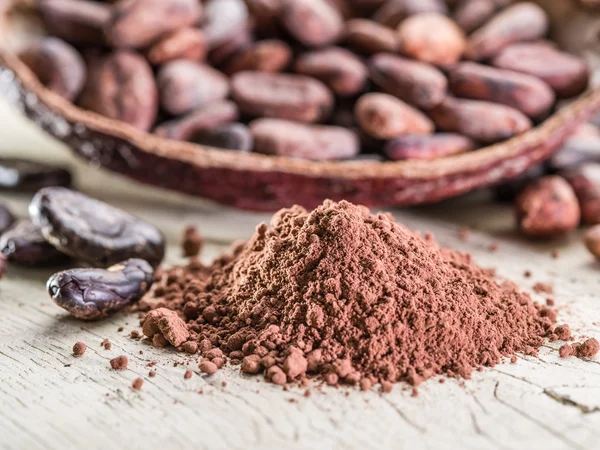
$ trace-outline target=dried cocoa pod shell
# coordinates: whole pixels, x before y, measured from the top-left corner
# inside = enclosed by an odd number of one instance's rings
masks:
[[[415,14],[426,13],[431,13],[448,14],[448,9],[446,3],[442,0],[388,0],[373,14],[373,20],[391,28],[395,28],[408,17]]]
[[[589,79],[589,68],[585,61],[570,54],[555,49],[545,43],[517,43],[504,48],[491,62],[496,67],[528,74],[540,78],[553,89],[558,97],[567,98],[581,94],[587,88]]]
[[[212,128],[205,128],[194,133],[190,140],[196,143],[212,147],[247,152],[253,150],[253,138],[247,126],[240,123],[228,123]]]
[[[430,116],[440,130],[455,132],[465,135],[477,141],[492,143],[508,139],[530,129],[532,125],[530,120],[518,110],[504,105],[481,101],[459,99],[448,97],[439,105],[430,112]]]
[[[392,53],[397,51],[398,45],[396,33],[391,29],[371,20],[363,19],[353,19],[346,22],[342,41],[351,49],[360,53],[371,54],[382,52],[388,52]]]
[[[40,16],[48,33],[52,35],[73,43],[83,43],[97,45],[104,42],[104,28],[110,17],[111,13],[109,5],[93,1],[79,0],[40,0],[37,5]]]
[[[160,70],[157,77],[157,81],[161,105],[168,112],[173,115],[180,115],[202,106],[227,98],[229,91],[229,82],[226,76],[209,66],[201,63],[183,60],[177,60],[164,65]]]
[[[555,97],[553,90],[542,80],[533,76],[512,71],[490,67],[475,63],[465,62],[455,66],[449,73],[449,85],[452,92],[459,97],[488,101],[507,105],[517,109],[533,119],[540,119],[545,117],[554,105]]]
[[[85,83],[86,73],[86,68],[84,60],[75,48],[60,39],[51,37],[43,39],[29,46],[19,53],[19,57],[33,72],[44,86],[70,101],[74,100],[81,92]]]
[[[328,47],[328,48],[317,50],[299,55],[294,66],[295,72],[301,74],[313,77],[325,83],[333,92],[339,96],[352,96],[361,92],[365,87],[368,75],[367,68],[357,56],[348,50],[338,47]]]
[[[538,40],[545,36],[549,28],[549,20],[544,10],[534,3],[525,2],[516,4],[502,11],[486,24],[474,32],[469,38],[466,56],[473,60],[481,60],[494,57],[509,45],[518,42]]]
[[[338,40],[343,31],[343,19],[339,12],[324,0],[285,0],[281,14],[281,20],[283,25],[290,34],[301,43],[310,47],[319,47],[331,44]]]
[[[357,136],[352,132],[344,128],[334,126],[312,125],[277,119],[257,119],[250,123],[250,128],[254,141],[254,151],[265,154],[313,160],[332,160],[355,157],[359,151],[359,142]]]
[[[408,59],[394,55],[382,53],[372,57],[369,61],[370,78],[378,88],[384,92],[395,96],[406,102],[423,109],[431,109],[440,103],[446,96],[448,84],[446,76],[438,69],[430,64]]]
[[[360,97],[355,106],[355,114],[357,121],[362,129],[371,136],[377,139],[391,139],[406,134],[429,134],[433,132],[434,126],[430,119],[419,111],[393,96],[381,93],[369,93]]]
[[[108,43],[118,48],[142,48],[152,44],[162,36],[175,30],[195,24],[202,17],[202,10],[201,3],[196,0],[119,0],[113,6],[110,19],[105,26],[105,36]]]
[[[232,97],[242,112],[252,116],[281,118],[303,122],[319,122],[328,117],[333,107],[333,96],[326,86],[319,81],[302,75],[274,74],[255,72],[241,72],[232,76],[231,83]]]
[[[208,42],[209,48],[213,49],[231,40],[242,30],[248,28],[249,18],[249,12],[247,7],[243,0],[209,0],[204,3],[204,17],[203,30]]]
[[[164,36],[147,50],[147,57],[151,64],[156,65],[161,65],[177,59],[184,59],[194,61],[200,61],[204,59],[207,53],[207,43],[204,34],[201,30],[194,28],[184,28],[170,33]]]
[[[223,69],[225,73],[230,75],[242,71],[279,72],[284,70],[289,64],[292,57],[292,51],[288,44],[281,40],[275,39],[269,39],[256,42],[239,51],[229,58]]]
[[[492,18],[498,8],[497,1],[495,0],[463,0],[458,5],[454,13],[454,20],[466,33],[470,33],[485,24],[488,20]]]
[[[584,223],[593,225],[600,224],[600,164],[596,163],[586,163],[566,171],[559,173],[572,187],[578,200],[581,211],[581,218]]]
[[[387,142],[384,148],[383,153],[391,160],[407,160],[411,159],[426,160],[433,160],[469,151],[475,148],[475,144],[473,140],[465,136],[453,133],[438,133],[430,135],[425,135],[411,134],[397,137]]]

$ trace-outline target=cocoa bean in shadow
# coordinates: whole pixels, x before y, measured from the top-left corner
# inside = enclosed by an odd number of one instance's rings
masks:
[[[448,14],[448,8],[444,0],[388,0],[373,14],[373,20],[391,28],[395,28],[404,20],[411,15],[423,13],[431,13]]]
[[[177,59],[182,59],[194,61],[201,61],[206,57],[207,51],[207,43],[204,34],[201,30],[194,28],[184,28],[170,33],[164,36],[147,51],[147,57],[151,64],[156,65],[161,65]]]
[[[289,33],[302,44],[311,47],[319,47],[331,44],[338,40],[342,35],[344,23],[341,14],[333,7],[324,0],[285,0],[281,15],[281,20],[284,26]]]
[[[41,232],[41,228],[34,224],[28,219],[23,219],[16,222],[3,233],[0,237],[0,251],[9,263],[15,264],[28,267],[39,267],[62,264],[70,258],[58,250],[52,245],[46,241]]]
[[[37,7],[44,25],[49,34],[64,39],[69,42],[97,45],[104,43],[104,35],[103,30],[111,15],[110,5],[105,4],[93,1],[79,0],[41,0],[37,3]]]
[[[497,1],[495,0],[463,0],[458,4],[454,14],[454,20],[466,33],[470,33],[482,26],[490,19],[493,17],[498,8]]]
[[[23,192],[34,192],[44,187],[55,186],[70,187],[72,180],[72,176],[68,169],[34,161],[17,158],[0,158],[0,189]]]
[[[573,189],[580,205],[582,222],[592,225],[600,224],[600,164],[596,163],[587,163],[565,171],[563,171],[559,174],[566,179]]]
[[[366,54],[371,54],[383,52],[395,53],[398,48],[398,43],[396,33],[391,29],[374,21],[366,19],[353,19],[346,22],[342,41],[350,48],[355,51]]]
[[[191,141],[199,144],[218,148],[248,152],[252,150],[253,146],[253,139],[247,126],[240,123],[231,123],[218,126],[214,128],[206,128],[193,134]]]
[[[387,142],[384,148],[383,153],[391,160],[405,160],[409,159],[428,160],[432,160],[462,153],[469,151],[475,148],[475,144],[473,140],[465,136],[453,133],[439,133],[431,135],[406,135],[395,138]]]

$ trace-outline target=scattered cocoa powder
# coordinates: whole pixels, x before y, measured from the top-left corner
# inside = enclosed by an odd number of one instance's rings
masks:
[[[75,343],[72,349],[72,351],[74,356],[82,356],[85,352],[87,348],[86,344],[82,342],[79,342]]]
[[[141,389],[144,382],[145,381],[141,378],[139,377],[135,379],[134,380],[132,383],[132,388],[136,390],[140,390]]]
[[[121,355],[110,360],[110,364],[112,369],[115,370],[124,370],[127,368],[128,364],[128,360],[127,356]]]
[[[204,241],[202,236],[195,227],[189,226],[184,229],[182,243],[182,247],[183,253],[185,257],[190,257],[197,256],[200,252],[202,248]]]

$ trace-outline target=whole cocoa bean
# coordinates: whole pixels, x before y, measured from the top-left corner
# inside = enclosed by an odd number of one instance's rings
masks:
[[[108,42],[115,47],[136,48],[143,48],[153,43],[163,35],[181,28],[193,25],[201,18],[202,12],[201,3],[196,0],[119,0],[113,5],[111,17],[105,27],[105,35]]]
[[[248,27],[249,17],[248,9],[243,0],[207,0],[204,5],[204,19],[203,30],[206,36],[210,49],[213,49],[232,39],[242,30]]]
[[[284,26],[291,35],[301,43],[307,46],[315,47],[319,47],[331,44],[338,39],[343,31],[343,19],[339,12],[324,0],[284,0],[283,9],[281,13],[281,19]]]
[[[158,94],[152,71],[146,60],[136,53],[124,50],[117,50],[101,61],[97,70],[87,70],[91,75],[88,79],[83,92],[79,100],[80,106],[110,118],[122,121],[143,130],[149,130],[154,124],[158,111]]]
[[[431,160],[466,152],[474,148],[475,144],[470,138],[458,134],[448,133],[439,133],[431,135],[406,135],[395,138],[388,142],[385,146],[383,152],[390,160],[406,160],[410,159]]]
[[[231,81],[232,91],[232,96],[242,112],[252,116],[273,117],[294,120],[301,122],[318,122],[328,118],[333,106],[333,96],[326,86],[319,81],[302,75],[274,74],[255,72],[241,72],[234,75]]]
[[[258,119],[250,123],[250,128],[254,141],[254,148],[256,152],[273,155],[314,160],[332,160],[356,157],[359,151],[359,142],[357,136],[351,131],[341,127],[317,125],[310,125],[278,119]]]
[[[279,72],[285,69],[288,65],[292,57],[292,49],[284,42],[277,39],[271,39],[256,42],[241,50],[234,54],[225,65],[224,70],[227,74],[232,74],[243,71]]]
[[[390,95],[381,93],[369,93],[360,97],[355,106],[355,113],[357,121],[362,129],[371,136],[378,139],[391,139],[404,134],[428,134],[432,133],[434,129],[434,125],[424,114],[400,100]]]
[[[423,109],[431,109],[440,103],[445,98],[448,84],[445,75],[432,65],[389,54],[377,54],[370,59],[369,63],[370,77],[377,87],[383,91],[411,104]]]
[[[531,122],[527,117],[517,110],[504,105],[481,101],[465,100],[448,97],[439,105],[430,112],[430,116],[441,130],[457,132],[478,141],[492,143],[508,139],[531,128]]]
[[[561,148],[547,162],[548,166],[552,171],[557,172],[573,168],[581,164],[591,162],[600,163],[600,138],[596,137],[587,137],[573,136],[568,138]]]
[[[229,83],[227,77],[210,66],[192,61],[177,60],[164,65],[158,73],[157,81],[161,104],[164,109],[171,114],[176,115],[182,114],[197,108],[226,98],[229,92]]]
[[[462,0],[459,4],[454,14],[454,20],[466,33],[470,33],[485,24],[494,14],[498,8],[496,0]]]
[[[229,123],[214,128],[201,130],[193,134],[191,141],[203,145],[213,147],[247,152],[252,150],[253,144],[253,139],[248,128],[244,124],[238,123]]]
[[[521,43],[511,45],[503,49],[492,61],[492,66],[524,73],[540,78],[550,86],[560,98],[568,98],[581,94],[588,87],[589,73],[589,68],[585,61],[572,55],[557,50],[544,43]]]
[[[600,164],[594,163],[587,163],[566,171],[562,171],[560,175],[564,177],[573,189],[578,200],[581,211],[581,218],[584,223],[595,225],[600,223]]]
[[[348,47],[355,51],[367,54],[372,54],[382,52],[396,52],[398,48],[397,36],[394,31],[374,21],[365,19],[353,19],[346,22],[343,38],[342,39]]]
[[[85,82],[86,72],[85,62],[75,48],[58,38],[49,37],[31,45],[18,54],[21,59],[32,71],[43,85],[68,100],[73,100],[79,95],[83,88]]]
[[[92,1],[80,0],[41,0],[36,4],[45,28],[49,34],[66,40],[70,42],[97,45],[104,42],[104,28],[109,19],[111,14],[109,5],[104,4]]]
[[[364,90],[368,74],[367,69],[361,60],[351,52],[345,49],[338,47],[329,47],[324,49],[314,51],[300,55],[296,61],[294,68],[296,72],[305,75],[311,76],[323,82],[336,94],[340,96],[350,96],[355,95]]]
[[[211,49],[208,56],[208,62],[215,67],[221,67],[227,63],[240,53],[253,45],[253,38],[252,34],[248,28],[242,28],[235,36],[216,47]]]
[[[553,106],[555,99],[554,93],[548,85],[538,78],[529,75],[502,69],[498,69],[475,63],[465,62],[457,65],[450,71],[449,78],[450,89],[458,97],[489,101],[504,104],[517,109],[533,119],[540,119],[545,117]]]
[[[547,176],[538,179],[524,189],[515,202],[516,214],[519,230],[526,236],[534,238],[544,238],[548,239],[559,237],[573,230],[579,225],[580,217],[580,208],[574,192],[570,185],[562,178],[558,176]]]
[[[14,223],[9,228],[5,230],[0,238],[0,254],[7,259],[10,263],[28,267],[40,267],[50,265],[57,265],[63,263],[70,258],[58,250],[43,238],[40,227],[36,226],[28,218]]]
[[[415,14],[426,13],[431,13],[448,14],[448,9],[446,3],[442,0],[388,0],[377,10],[372,19],[390,28],[395,28],[408,17]]]
[[[18,192],[35,192],[43,187],[56,186],[70,187],[72,180],[71,173],[65,168],[61,167],[24,159],[6,157],[8,158],[0,158],[0,189]]]
[[[398,36],[400,52],[415,59],[441,66],[447,66],[456,63],[462,56],[465,50],[467,41],[464,33],[450,18],[438,13],[423,13],[411,16],[401,23],[398,29]]]
[[[283,0],[245,0],[246,5],[253,20],[254,27],[262,33],[268,34],[272,34],[278,30],[278,19],[283,8]]]
[[[584,241],[587,248],[597,259],[600,259],[600,224],[592,227],[585,233],[584,237]]]
[[[182,28],[166,35],[150,48],[147,53],[148,60],[154,65],[161,65],[177,59],[183,59],[195,61],[199,61],[204,59],[207,53],[207,43],[204,34],[201,30],[193,28]]]
[[[524,1],[502,11],[486,24],[474,32],[469,39],[466,55],[469,59],[476,60],[488,59],[495,56],[509,45],[516,42],[537,40],[541,38],[547,33],[549,26],[549,21],[543,9],[534,3]]]

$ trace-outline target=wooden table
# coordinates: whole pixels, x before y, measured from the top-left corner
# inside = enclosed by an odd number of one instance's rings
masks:
[[[577,449],[600,448],[600,360],[559,359],[557,342],[543,346],[539,358],[519,356],[516,364],[505,363],[476,374],[468,381],[447,380],[443,385],[433,378],[422,385],[416,398],[406,386],[398,385],[391,394],[363,393],[348,388],[315,390],[309,399],[297,387],[287,391],[227,368],[210,377],[202,376],[188,357],[169,350],[157,350],[127,336],[131,330],[140,330],[137,317],[123,314],[99,323],[82,323],[71,318],[48,299],[44,285],[51,271],[10,268],[0,287],[0,448],[23,449],[190,448],[331,449],[512,448]],[[485,195],[481,193],[440,205],[393,211],[397,219],[416,229],[435,232],[440,243],[473,253],[482,266],[496,267],[499,273],[528,289],[538,280],[553,283],[560,321],[568,321],[579,335],[600,337],[600,267],[583,248],[580,234],[551,244],[531,244],[514,235],[510,207],[485,203]],[[182,262],[178,245],[182,226],[196,224],[208,240],[204,254],[207,261],[227,249],[232,240],[248,237],[260,221],[268,220],[269,215],[240,212],[140,185],[78,163],[63,146],[49,140],[0,102],[0,153],[65,162],[76,170],[78,188],[127,209],[157,224],[169,238],[168,264]],[[26,215],[29,196],[0,193],[0,198],[21,215]],[[129,355],[130,363],[126,372],[110,371],[109,359],[121,354]],[[76,340],[88,344],[88,351],[79,359],[70,354]],[[476,229],[467,241],[460,240],[458,229],[465,224]],[[138,375],[146,379],[141,391],[134,391],[130,384]],[[151,361],[157,361],[155,378],[147,377]],[[112,350],[104,350],[99,343],[107,337],[112,343]],[[185,380],[183,375],[187,368],[194,370],[193,378]],[[561,253],[557,260],[550,256],[555,248]],[[525,269],[534,272],[531,278],[524,277]],[[500,245],[495,253],[489,249],[496,242]]]

